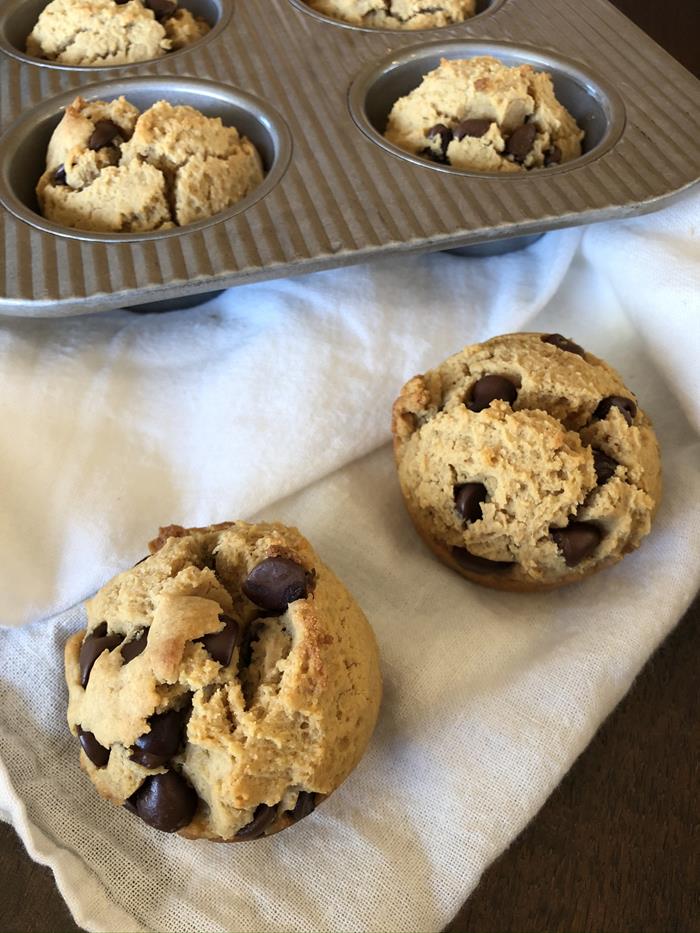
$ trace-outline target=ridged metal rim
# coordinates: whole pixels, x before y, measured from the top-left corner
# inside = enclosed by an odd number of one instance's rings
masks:
[[[291,133],[285,121],[273,107],[251,94],[225,85],[193,78],[142,76],[119,79],[65,92],[36,107],[16,120],[0,138],[0,202],[19,219],[40,230],[58,236],[84,241],[110,243],[126,243],[156,241],[190,234],[223,222],[232,217],[245,211],[269,194],[282,178],[290,163],[293,146]],[[212,216],[181,227],[146,233],[99,233],[65,227],[44,218],[26,205],[14,192],[8,176],[8,166],[15,149],[15,142],[42,124],[52,122],[57,125],[65,108],[79,94],[89,100],[102,99],[110,100],[122,95],[128,98],[129,88],[143,91],[158,88],[153,100],[177,98],[178,89],[245,110],[263,126],[270,136],[274,149],[273,161],[262,183],[246,197],[228,209]]]
[[[471,58],[480,55],[491,55],[498,58],[500,52],[541,70],[554,69],[564,72],[598,103],[605,115],[607,123],[604,135],[598,144],[578,158],[559,165],[550,166],[545,170],[547,175],[571,172],[600,158],[614,147],[623,133],[626,122],[626,111],[621,95],[604,79],[583,65],[556,53],[510,42],[455,39],[418,44],[389,54],[379,61],[367,65],[352,82],[348,94],[348,106],[355,124],[373,143],[395,156],[425,169],[451,175],[481,178],[497,178],[507,183],[517,183],[542,174],[529,172],[507,173],[470,171],[436,163],[405,151],[387,140],[374,126],[368,117],[366,109],[367,98],[377,81],[388,73],[400,70],[418,61],[438,56],[450,59]]]
[[[288,0],[296,9],[321,23],[325,23],[337,27],[372,34],[391,34],[397,36],[417,36],[436,33],[442,30],[468,27],[471,24],[481,22],[483,18],[491,15],[501,8],[509,0],[493,0],[487,9],[477,13],[472,17],[460,23],[448,24],[444,26],[413,30],[362,26],[346,22],[321,13],[313,9],[303,0]]]
[[[191,45],[160,57],[126,64],[108,65],[72,65],[40,59],[21,51],[8,40],[6,32],[7,21],[14,12],[24,4],[27,0],[10,0],[10,2],[0,10],[0,51],[12,58],[30,66],[57,71],[96,74],[112,73],[126,69],[132,69],[176,59],[213,41],[228,25],[234,13],[235,0],[211,0],[218,8],[217,22],[204,37]]]

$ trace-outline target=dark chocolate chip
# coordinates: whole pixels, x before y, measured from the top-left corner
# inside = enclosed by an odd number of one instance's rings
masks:
[[[471,411],[479,412],[486,408],[495,400],[503,400],[512,405],[517,397],[517,388],[510,380],[505,377],[497,375],[486,375],[477,381],[472,388],[470,399],[468,407]]]
[[[473,554],[464,548],[452,547],[452,554],[456,561],[466,570],[478,574],[500,573],[514,566],[513,562],[496,561],[487,559]]]
[[[637,412],[637,407],[633,400],[623,397],[615,396],[611,396],[603,399],[597,407],[594,413],[594,418],[605,419],[612,408],[617,408],[630,426]]]
[[[492,121],[485,119],[466,119],[457,125],[454,131],[454,138],[459,141],[466,137],[481,137],[486,134],[490,127]]]
[[[175,832],[190,823],[196,811],[198,800],[196,792],[182,776],[172,770],[165,773],[149,776],[131,798],[141,819],[153,828],[166,832]]]
[[[130,812],[137,815],[137,809],[134,800],[135,795],[130,796],[132,797],[127,798],[124,802],[122,806]]]
[[[516,162],[523,163],[531,150],[536,137],[536,127],[531,123],[526,123],[516,128],[507,140],[505,150],[507,155],[512,155]]]
[[[145,0],[145,6],[154,12],[156,19],[161,20],[165,19],[171,16],[176,12],[177,6],[176,0]]]
[[[60,185],[64,186],[67,185],[67,178],[66,174],[65,165],[61,164],[56,170],[54,174],[53,183],[56,185]]]
[[[78,727],[78,737],[83,750],[91,762],[98,768],[104,768],[108,763],[110,753],[110,749],[103,746],[97,741],[93,733],[83,730],[82,727]]]
[[[560,147],[555,144],[544,153],[544,163],[545,167],[560,163],[562,159],[562,153]]]
[[[444,164],[442,165],[450,164],[449,159],[441,153],[437,153],[433,150],[429,148],[425,148],[418,154],[438,164]]]
[[[292,559],[281,557],[271,557],[264,560],[251,571],[243,585],[243,593],[256,605],[266,610],[280,613],[285,611],[289,603],[306,598],[308,590],[307,576],[303,567]]]
[[[239,642],[240,630],[240,624],[233,618],[222,613],[218,618],[226,624],[221,632],[209,634],[197,640],[203,645],[213,660],[225,667],[231,663],[233,652]]]
[[[81,647],[79,655],[79,661],[81,680],[81,686],[86,687],[93,666],[98,657],[106,650],[112,650],[123,642],[123,636],[117,634],[107,635],[107,623],[102,623],[96,630],[85,638]],[[102,632],[106,634],[97,634]]]
[[[438,123],[427,130],[426,134],[428,138],[432,139],[439,135],[440,138],[442,155],[445,156],[449,145],[453,137],[452,130],[442,123]]]
[[[124,664],[127,664],[141,654],[145,649],[147,644],[149,629],[144,629],[136,638],[123,645],[121,651]]]
[[[455,507],[457,511],[467,523],[477,521],[482,518],[481,504],[487,497],[487,491],[485,486],[481,483],[466,483],[454,487],[454,495]]]
[[[551,535],[563,555],[567,566],[575,566],[588,557],[592,555],[600,543],[602,535],[597,526],[584,522],[571,522],[566,528],[550,528]]]
[[[130,759],[146,768],[155,768],[164,766],[177,752],[180,746],[185,720],[189,713],[191,707],[186,706],[181,710],[171,710],[149,718],[150,731],[139,737],[131,749]]]
[[[597,478],[598,485],[604,485],[615,473],[618,462],[601,451],[597,449],[593,449],[594,466]]]
[[[264,804],[260,804],[255,811],[252,821],[245,826],[236,833],[236,838],[250,840],[260,838],[276,817],[277,813],[277,807],[271,807]]]
[[[557,333],[541,336],[542,342],[549,343],[562,350],[568,352],[581,356],[583,356],[585,352],[581,346]]]
[[[111,120],[102,120],[95,124],[95,128],[88,141],[88,147],[92,150],[97,151],[111,144],[115,137],[122,135],[122,131],[120,127]]]
[[[295,806],[292,812],[292,816],[295,821],[299,821],[312,813],[315,808],[315,793],[303,791],[300,792]]]

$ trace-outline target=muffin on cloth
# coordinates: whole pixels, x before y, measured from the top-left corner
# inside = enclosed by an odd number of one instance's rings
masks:
[[[389,116],[384,137],[403,150],[461,170],[480,172],[519,172],[565,162],[579,157],[584,134],[572,116],[556,98],[551,77],[547,72],[536,72],[529,64],[508,67],[489,55],[465,60],[442,59],[438,67],[426,75],[418,87],[395,102]]]
[[[26,42],[26,51],[30,55],[47,60],[75,66],[109,66],[134,63],[161,57],[172,51],[186,47],[206,35],[210,27],[203,19],[194,17],[188,9],[178,7],[176,0],[51,0],[41,13]]]
[[[353,25],[376,28],[399,29],[424,29],[440,27],[461,22],[474,15],[476,11],[476,0],[308,0],[308,5],[318,12]]]
[[[80,96],[68,107],[48,145],[45,171],[35,188],[42,215],[69,228],[99,232],[145,232],[182,226],[217,214],[244,198],[263,181],[262,161],[253,144],[233,127],[225,127],[219,117],[208,117],[191,107],[158,101],[142,113],[122,96],[109,102],[84,100]]]
[[[68,722],[72,733],[80,738],[80,764],[102,796],[133,811],[151,827],[195,839],[246,841],[275,833],[306,816],[347,777],[362,756],[375,725],[382,691],[375,635],[357,603],[297,530],[278,524],[233,522],[195,530],[170,525],[150,546],[152,554],[105,585],[87,604],[87,629],[72,636],[65,647],[65,669],[69,693]]]
[[[640,545],[649,530],[661,496],[661,470],[658,444],[651,423],[617,373],[604,362],[559,334],[522,333],[502,336],[463,349],[430,372],[414,377],[404,386],[393,408],[394,450],[402,493],[409,513],[420,535],[443,562],[473,582],[503,590],[544,590],[575,582],[617,561]]]

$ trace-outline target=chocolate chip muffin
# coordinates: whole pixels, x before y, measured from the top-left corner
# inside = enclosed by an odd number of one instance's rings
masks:
[[[150,546],[151,555],[104,586],[87,604],[87,629],[70,638],[64,652],[69,695],[68,724],[81,745],[80,764],[103,797],[128,809],[154,828],[195,839],[238,842],[270,835],[300,820],[341,783],[360,760],[375,725],[381,692],[377,647],[370,625],[349,593],[297,530],[282,525],[235,522],[198,529],[166,527]]]
[[[309,6],[325,15],[354,25],[375,28],[416,30],[440,27],[462,22],[476,13],[476,0],[307,0]]]
[[[529,65],[509,67],[488,55],[467,60],[442,59],[439,66],[424,77],[420,85],[395,103],[389,116],[385,137],[403,150],[464,171],[514,173],[551,166],[580,156],[583,133],[572,116],[556,98],[551,77],[547,72],[537,72]]]
[[[425,375],[416,376],[405,385],[393,408],[394,449],[401,488],[408,511],[421,536],[443,562],[472,581],[499,589],[521,591],[545,590],[574,582],[616,562],[639,545],[649,531],[661,494],[659,447],[651,423],[617,373],[603,361],[559,334],[522,333],[502,336],[465,348]]]
[[[183,226],[214,215],[234,205],[254,190],[263,180],[262,160],[252,143],[233,127],[224,126],[220,117],[207,117],[191,106],[172,105],[163,99],[141,112],[122,96],[111,101],[87,101],[79,97],[68,107],[47,148],[46,169],[36,186],[37,198],[43,216],[69,228],[98,232],[149,232]]]
[[[110,66],[140,62],[164,56],[169,52],[183,48],[202,38],[209,30],[209,25],[203,19],[196,17],[186,8],[178,8],[177,0],[52,0],[43,10],[26,42],[26,51],[30,55],[47,60],[75,66]]]

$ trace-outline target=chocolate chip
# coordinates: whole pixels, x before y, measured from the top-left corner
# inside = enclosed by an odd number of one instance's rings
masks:
[[[557,333],[541,336],[542,342],[549,343],[562,350],[568,352],[581,356],[583,356],[585,352],[579,345]]]
[[[103,120],[95,124],[95,128],[89,139],[88,144],[90,150],[97,151],[111,144],[115,137],[122,135],[122,131],[120,127],[111,120]]]
[[[562,159],[562,153],[560,147],[555,144],[544,153],[544,163],[545,167],[555,164],[559,164]]]
[[[457,511],[467,523],[477,521],[482,518],[481,504],[487,497],[487,491],[485,486],[481,483],[466,483],[454,487],[454,495],[455,507]]]
[[[429,148],[425,148],[418,154],[438,164],[444,164],[442,165],[450,164],[449,159],[441,153],[437,153]]]
[[[594,468],[596,473],[598,485],[604,485],[615,474],[618,462],[601,451],[597,449],[592,450],[594,462]]]
[[[285,611],[289,603],[306,598],[308,590],[307,576],[303,566],[288,558],[278,557],[271,557],[264,560],[251,571],[243,585],[243,593],[256,605],[266,610],[280,613]]]
[[[181,742],[184,723],[190,711],[190,706],[186,706],[181,710],[171,710],[149,718],[150,731],[139,737],[131,748],[130,759],[146,768],[158,768],[166,764],[177,752]]]
[[[514,566],[514,562],[496,561],[487,559],[473,554],[464,548],[452,547],[452,554],[456,561],[465,569],[473,573],[482,574],[498,573],[506,570]]]
[[[495,400],[503,400],[512,405],[517,397],[517,388],[508,378],[497,375],[486,375],[478,380],[472,388],[468,407],[471,411],[479,412],[486,408]]]
[[[123,642],[123,636],[116,634],[108,635],[106,621],[84,639],[79,655],[79,661],[81,680],[81,686],[86,687],[93,666],[98,657],[106,650],[112,650]]]
[[[177,8],[177,4],[176,0],[145,0],[145,6],[154,12],[156,19],[161,20],[165,19],[173,15]]]
[[[196,640],[202,643],[212,659],[225,667],[231,663],[233,652],[239,642],[240,630],[239,623],[233,618],[221,613],[218,618],[226,624],[222,632],[210,634]]]
[[[110,753],[110,749],[103,746],[97,741],[93,733],[83,730],[82,727],[78,727],[78,737],[83,750],[91,762],[98,768],[104,768],[108,763]]]
[[[442,155],[445,156],[449,145],[453,137],[452,130],[442,123],[438,123],[427,130],[426,134],[428,138],[432,139],[439,135],[440,138]]]
[[[481,137],[487,133],[490,127],[492,121],[485,119],[466,119],[457,125],[454,131],[454,138],[459,141],[466,137]]]
[[[149,629],[144,629],[136,638],[123,645],[121,651],[124,664],[127,664],[141,654],[145,649],[147,644]]]
[[[586,558],[592,555],[600,543],[602,535],[597,526],[584,522],[571,522],[566,528],[550,528],[551,536],[563,554],[567,566],[574,567]]]
[[[156,829],[166,832],[175,832],[190,823],[196,811],[198,799],[195,791],[183,777],[174,771],[167,771],[166,773],[149,776],[134,795],[130,798],[135,806],[138,816],[149,825]]]
[[[271,807],[264,804],[260,804],[255,811],[252,821],[245,826],[236,833],[236,838],[241,839],[256,839],[261,837],[269,826],[274,820],[277,814],[277,807]]]
[[[65,165],[61,164],[56,170],[54,174],[53,181],[54,184],[63,186],[67,185],[67,178],[66,174]]]
[[[137,814],[137,810],[136,805],[134,801],[134,794],[132,796],[126,799],[122,805],[126,809],[133,814]]]
[[[292,816],[295,821],[299,821],[312,813],[315,808],[315,793],[303,791],[300,792],[295,806],[292,812]]]
[[[612,408],[617,408],[622,414],[628,424],[630,426],[637,412],[637,407],[633,400],[623,397],[615,396],[611,396],[603,399],[597,407],[594,413],[594,418],[605,419]]]
[[[526,123],[516,128],[507,140],[505,150],[506,154],[513,156],[516,162],[523,163],[530,152],[536,137],[536,128],[534,124],[530,123]]]

